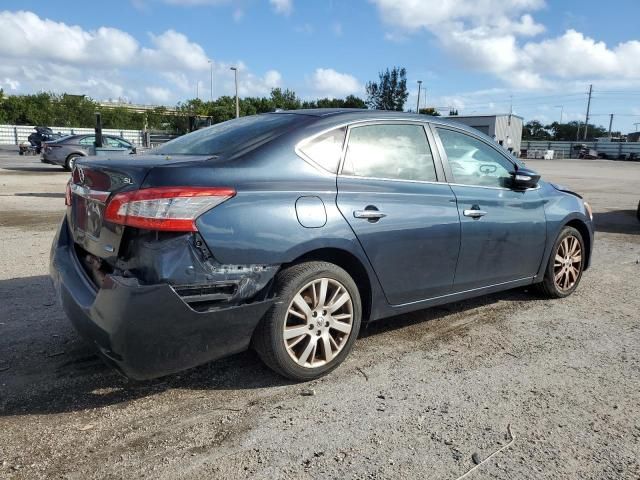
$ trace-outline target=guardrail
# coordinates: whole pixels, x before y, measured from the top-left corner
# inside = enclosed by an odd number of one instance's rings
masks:
[[[28,136],[35,131],[33,126],[11,125],[0,125],[0,144],[14,145],[18,145],[23,142],[27,142]],[[103,129],[103,134],[119,136],[138,146],[144,146],[144,132],[137,130],[115,129]],[[89,134],[94,133],[94,129],[90,128],[60,127],[52,126],[51,129],[54,133],[60,133],[64,135],[83,134]]]
[[[529,141],[523,140],[520,149],[528,153],[522,157],[535,158],[544,158],[544,152],[551,150],[554,152],[553,159],[578,158],[579,149],[574,147],[584,145],[587,149],[596,150],[603,158],[616,159],[628,159],[633,156],[640,160],[640,142],[570,142],[548,141]]]

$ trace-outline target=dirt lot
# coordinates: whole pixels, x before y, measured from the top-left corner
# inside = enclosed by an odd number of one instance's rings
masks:
[[[640,163],[601,161],[530,161],[545,177],[568,185],[585,194],[595,208],[598,229],[593,266],[574,295],[562,301],[544,301],[524,290],[512,291],[382,321],[366,328],[347,362],[330,376],[304,385],[288,383],[268,370],[249,352],[178,375],[145,383],[128,382],[103,365],[89,346],[78,338],[56,303],[47,275],[48,251],[55,227],[63,211],[63,186],[68,176],[58,168],[40,165],[36,159],[0,154],[0,478],[323,478],[414,478],[457,479],[475,464],[508,443],[507,425],[511,425],[515,441],[466,478],[539,478],[638,479],[640,475],[640,227],[633,213],[640,197]]]

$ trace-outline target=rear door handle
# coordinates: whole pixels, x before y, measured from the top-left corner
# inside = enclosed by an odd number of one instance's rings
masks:
[[[377,220],[386,217],[386,214],[377,210],[370,210],[357,210],[353,212],[354,218],[359,218],[371,220]]]
[[[487,213],[488,212],[482,210],[476,209],[466,209],[463,211],[463,215],[468,217],[475,218],[480,218],[486,215]]]

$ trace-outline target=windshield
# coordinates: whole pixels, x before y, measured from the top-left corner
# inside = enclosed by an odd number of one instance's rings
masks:
[[[304,117],[293,114],[280,114],[266,114],[250,116],[231,120],[187,134],[164,144],[150,153],[161,155],[218,155],[252,147],[271,139],[290,129],[294,125],[301,125]]]

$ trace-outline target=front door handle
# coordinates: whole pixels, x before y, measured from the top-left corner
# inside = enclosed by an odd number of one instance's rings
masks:
[[[354,217],[363,219],[372,220],[378,220],[382,218],[386,217],[386,214],[377,210],[371,209],[367,209],[363,210],[357,210],[353,212]]]
[[[476,209],[465,209],[463,212],[464,216],[470,217],[475,219],[480,218],[486,215],[487,213],[488,212],[482,210]]]

